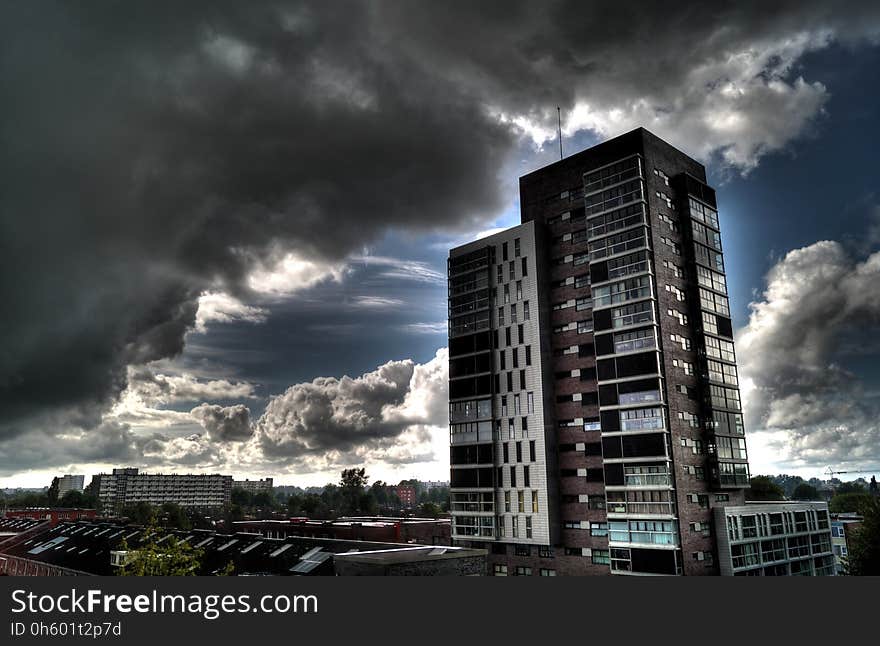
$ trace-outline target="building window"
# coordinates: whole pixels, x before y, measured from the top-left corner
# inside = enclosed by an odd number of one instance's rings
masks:
[[[582,334],[592,332],[594,328],[594,324],[592,319],[588,319],[577,322],[577,333]]]
[[[525,519],[526,531],[526,538],[530,540],[533,536],[532,529],[532,517],[528,515]]]
[[[543,546],[543,545],[538,548],[540,558],[553,558],[554,556],[553,550],[551,546]]]
[[[524,301],[523,304],[523,320],[525,321],[529,321],[530,319],[530,312],[529,301]]]
[[[514,241],[514,256],[516,257],[520,257],[521,253],[521,251],[520,238],[515,238]]]
[[[526,487],[530,487],[530,467],[528,466],[524,466],[524,486]]]
[[[525,346],[525,356],[526,366],[531,366],[531,347],[532,346],[529,345]]]
[[[516,300],[522,300],[522,281],[516,281]]]
[[[498,311],[498,324],[499,326],[503,326],[505,325],[505,321],[504,308],[499,306]]]
[[[516,566],[515,571],[515,576],[532,576],[532,571],[531,567],[525,566]]]
[[[610,565],[610,559],[609,550],[603,549],[592,549],[592,555],[591,559],[593,564],[597,564]]]
[[[530,458],[531,463],[536,461],[536,443],[534,439],[529,442]],[[524,429],[525,427],[525,417],[524,419]]]
[[[597,537],[608,536],[608,522],[590,522],[590,535]]]
[[[607,286],[595,287],[593,291],[593,300],[596,307],[601,307],[618,304],[651,296],[651,284],[650,277],[646,275],[628,279]]]
[[[588,496],[588,508],[590,509],[599,510],[606,509],[606,500],[604,495],[594,495],[592,494]]]
[[[527,392],[527,409],[529,414],[534,413],[534,398],[532,392]]]
[[[539,513],[538,491],[532,491],[532,513]]]
[[[508,568],[506,564],[494,564],[493,572],[494,576],[508,576]]]
[[[622,431],[633,431],[656,430],[665,428],[662,408],[646,408],[644,409],[633,409],[620,411],[620,423]]]

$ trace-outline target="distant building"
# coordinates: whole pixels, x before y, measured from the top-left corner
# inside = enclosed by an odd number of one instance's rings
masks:
[[[314,576],[353,575],[484,575],[486,570],[486,550],[455,547],[297,537],[274,539],[247,533],[222,534],[206,530],[172,531],[172,534],[203,552],[201,575],[211,575],[224,570],[232,562],[234,575]],[[0,544],[0,575],[56,576],[61,575],[114,575],[146,538],[146,529],[112,523],[72,522],[33,530],[26,540],[20,535]],[[120,549],[124,540],[128,550]]]
[[[286,520],[252,520],[233,522],[234,531],[259,534],[271,538],[304,537],[375,541],[399,543],[416,543],[432,545],[451,545],[451,519],[409,518],[379,517],[345,517],[334,520],[313,520],[306,518],[293,518]]]
[[[423,488],[428,491],[439,488],[449,488],[449,481],[421,481],[420,483]]]
[[[773,503],[754,502],[743,505],[719,507],[714,508],[714,522],[721,575],[750,576],[785,576],[794,575],[817,576],[831,576],[835,574],[835,567],[828,509],[825,502],[803,502]]]
[[[211,509],[221,507],[229,502],[233,481],[232,476],[216,474],[141,474],[137,468],[119,468],[108,474],[99,474],[93,477],[102,512],[106,515],[117,514],[127,505],[142,502],[158,505],[165,503],[174,503],[187,508]]]
[[[70,521],[86,519],[93,519],[97,517],[97,511],[93,509],[65,508],[31,507],[33,508],[11,509],[6,510],[5,515],[6,518],[28,519],[49,521],[51,527],[63,521]]]
[[[391,491],[396,494],[405,508],[414,507],[417,501],[416,490],[414,486],[406,484],[402,484],[390,487]]]
[[[273,478],[264,478],[266,479],[254,480],[234,480],[232,486],[234,488],[239,488],[254,494],[261,492],[266,492],[271,493],[273,489]]]
[[[863,521],[863,517],[854,513],[843,513],[841,514],[832,514],[831,519],[831,538],[835,564],[835,568],[838,575],[844,574],[844,560],[848,557],[849,543],[851,539],[851,532],[859,527]]]
[[[58,498],[61,499],[68,491],[74,491],[83,492],[85,475],[65,475],[58,478]]]

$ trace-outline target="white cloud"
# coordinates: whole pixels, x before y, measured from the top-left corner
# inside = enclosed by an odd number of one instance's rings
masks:
[[[447,321],[438,321],[436,322],[418,322],[399,326],[403,331],[416,334],[445,334],[448,330],[448,325]]]
[[[302,258],[293,253],[286,253],[274,262],[258,264],[257,268],[249,274],[247,281],[249,287],[259,294],[274,296],[288,296],[298,291],[310,288],[328,280],[340,282],[348,271],[346,263],[339,263],[321,262]]]
[[[446,275],[434,269],[426,262],[402,259],[384,256],[359,255],[350,257],[350,262],[370,266],[389,267],[381,273],[382,277],[441,285],[446,285]]]
[[[442,348],[427,364],[416,364],[410,360],[390,362],[358,377],[322,378],[292,386],[284,393],[272,399],[261,417],[255,424],[255,436],[248,446],[241,448],[241,457],[251,462],[273,462],[296,469],[297,473],[330,471],[349,464],[364,464],[369,469],[395,469],[408,464],[441,461],[445,464],[447,411],[447,352]]]
[[[250,410],[245,406],[240,404],[224,407],[204,403],[190,410],[191,415],[198,420],[208,433],[208,439],[216,442],[243,441],[248,439],[253,435],[250,420]]]
[[[573,108],[563,115],[563,135],[569,137],[582,130],[590,130],[605,138],[642,126],[704,162],[718,153],[724,164],[745,173],[756,167],[763,156],[782,149],[809,130],[811,124],[822,112],[830,96],[823,83],[806,81],[792,72],[795,65],[806,53],[827,47],[832,39],[830,31],[801,31],[785,37],[737,41],[732,46],[691,61],[692,65],[678,76],[669,75],[669,83],[638,83],[627,75],[642,72],[633,68],[618,69],[612,64],[605,74],[599,74],[585,87],[577,91]],[[517,128],[538,146],[555,141],[558,135],[546,115],[516,115],[494,108],[497,118]]]
[[[205,292],[199,298],[196,319],[195,332],[200,333],[206,332],[208,323],[229,323],[239,321],[253,323],[262,323],[266,321],[268,314],[267,310],[259,307],[247,305],[231,295],[221,292]]]
[[[827,464],[863,467],[880,465],[880,396],[849,366],[856,357],[862,360],[880,355],[880,346],[872,341],[880,328],[880,251],[858,261],[838,242],[822,241],[790,252],[770,270],[761,300],[750,304],[751,313],[748,325],[737,333],[737,350],[747,428],[752,437],[758,437],[759,446],[772,450],[773,460],[781,468],[822,470]],[[867,379],[877,380],[877,375],[868,373]]]
[[[360,295],[353,298],[353,306],[374,309],[385,309],[396,308],[405,304],[403,300],[395,298],[378,296]]]

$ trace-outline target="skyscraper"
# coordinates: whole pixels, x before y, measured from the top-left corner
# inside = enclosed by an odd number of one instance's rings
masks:
[[[449,251],[450,450],[453,538],[459,543],[489,548],[490,570],[497,574],[718,574],[718,554],[712,532],[714,507],[741,504],[749,475],[715,190],[706,184],[705,167],[644,129],[636,129],[520,178],[521,225]]]

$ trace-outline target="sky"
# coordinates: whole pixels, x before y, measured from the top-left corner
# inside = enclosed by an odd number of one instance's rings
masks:
[[[718,193],[752,472],[819,476],[826,469],[880,473],[880,270],[880,205],[875,150],[880,138],[880,4],[868,2],[686,2],[677,6],[509,1],[477,3],[209,2],[131,4],[4,3],[0,23],[0,166],[4,179],[0,207],[0,486],[42,486],[60,473],[95,473],[125,464],[165,472],[218,472],[310,487],[337,480],[340,469],[363,465],[374,480],[448,479],[445,258],[450,247],[519,222],[518,177],[557,159],[556,106],[561,107],[564,150],[570,154],[641,125],[703,162]]]

